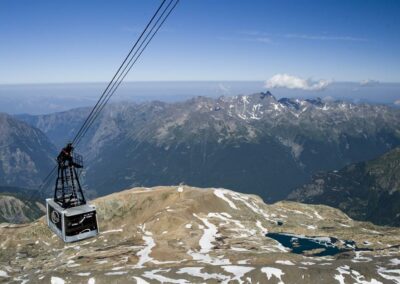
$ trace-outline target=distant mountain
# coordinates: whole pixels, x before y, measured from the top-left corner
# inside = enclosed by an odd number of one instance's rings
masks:
[[[48,173],[54,163],[55,148],[46,136],[38,129],[16,119],[9,115],[0,113],[0,185],[8,185],[26,187],[36,187]]]
[[[179,103],[150,102],[137,104],[121,103],[108,106],[84,138],[77,150],[85,154],[87,168],[83,178],[88,188],[102,195],[132,186],[152,186],[160,184],[168,185],[182,183],[204,187],[210,186],[225,187],[244,192],[258,194],[268,201],[285,198],[292,190],[309,181],[312,174],[322,170],[338,169],[348,164],[374,158],[395,147],[400,145],[400,110],[380,105],[356,104],[340,101],[324,101],[320,99],[276,99],[270,92],[246,96],[222,97],[217,99],[198,97]],[[36,117],[20,118],[43,130],[58,147],[61,141],[67,141],[89,110],[77,109],[71,111]]]
[[[43,203],[44,199],[39,197],[37,193],[30,190],[13,187],[8,187],[0,186],[0,223],[6,222],[9,223],[26,223],[34,220],[44,215],[45,213],[45,207]]]
[[[79,108],[72,111],[59,112],[52,114],[40,116],[36,116],[27,114],[17,115],[15,117],[20,120],[25,122],[32,126],[41,130],[50,138],[51,142],[55,145],[58,150],[65,146],[74,136],[78,131],[84,121],[88,115],[91,109],[87,108]]]
[[[342,170],[316,174],[311,183],[304,186],[296,190],[289,195],[288,199],[308,203],[329,205],[340,209],[354,219],[370,221],[376,224],[396,226],[400,226],[400,147],[390,151],[378,158],[367,162],[362,162],[346,166]]]

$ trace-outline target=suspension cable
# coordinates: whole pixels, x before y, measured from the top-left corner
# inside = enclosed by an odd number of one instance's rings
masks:
[[[79,143],[105,106],[116,91],[129,72],[135,64],[154,37],[175,8],[179,2],[179,0],[171,0],[167,6],[162,11],[161,15],[158,15],[167,0],[163,0],[140,35],[112,78],[96,103],[73,139],[71,143],[78,145]],[[56,172],[57,166],[55,166],[43,180],[39,187],[39,193],[49,183]],[[174,1],[176,1],[164,18],[163,17],[166,12]],[[150,27],[156,18],[157,19],[151,28]],[[136,49],[140,41],[141,43],[137,49]]]
[[[85,125],[90,117],[97,107],[98,105],[101,101],[108,89],[123,66],[128,59],[131,54],[136,47],[138,43],[141,39],[157,15],[166,1],[167,0],[163,0],[162,2],[152,17],[131,49],[116,72],[104,91],[95,105],[92,109],[90,113],[76,135],[72,142],[73,144]]]
[[[172,7],[168,12],[164,18],[162,18],[167,11],[170,6],[175,0],[171,0],[157,21],[138,48],[116,80],[105,97],[104,101],[100,105],[98,109],[89,122],[76,141],[75,146],[78,146],[81,140],[95,121],[110,99],[114,94],[127,75],[133,67],[149,44],[154,37],[172,12],[180,0],[176,0],[174,5]]]

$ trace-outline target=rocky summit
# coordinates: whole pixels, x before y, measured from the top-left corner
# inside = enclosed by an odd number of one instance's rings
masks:
[[[181,185],[177,186],[131,189],[100,198],[93,202],[97,207],[101,233],[98,237],[71,244],[65,244],[47,228],[44,217],[30,224],[20,225],[2,224],[0,228],[0,282],[11,283],[203,283],[316,283],[400,283],[400,228],[381,227],[365,222],[354,221],[341,211],[322,205],[308,205],[288,201],[267,205],[257,196],[238,193],[230,190],[210,188],[201,189]]]

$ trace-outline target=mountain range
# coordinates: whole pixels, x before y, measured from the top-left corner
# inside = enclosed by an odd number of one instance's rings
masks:
[[[43,178],[48,174],[53,164],[55,164],[54,159],[56,151],[54,146],[43,132],[36,128],[9,115],[0,113],[0,185],[6,186],[33,187],[38,186]]]
[[[27,223],[37,219],[45,214],[44,199],[37,195],[35,191],[21,188],[4,186],[0,186],[0,223]]]
[[[338,208],[345,212],[351,217],[358,220],[367,220],[382,225],[400,226],[400,146],[373,160],[349,165],[337,171],[319,173],[314,176],[312,182],[301,187],[290,194],[288,199],[311,204],[324,204]]]
[[[204,187],[213,186],[230,188],[243,192],[258,194],[266,201],[271,202],[285,198],[291,191],[310,181],[312,175],[320,171],[337,170],[349,164],[375,158],[400,144],[400,110],[382,105],[358,104],[342,101],[330,101],[318,99],[276,99],[270,92],[218,98],[197,97],[183,102],[167,103],[158,101],[139,103],[118,103],[107,106],[77,147],[77,151],[83,153],[86,160],[86,169],[82,176],[86,188],[92,196],[103,195],[134,186],[172,185],[182,183]],[[91,109],[81,108],[59,113],[36,116],[25,115],[17,117],[45,133],[59,150],[76,132]]]

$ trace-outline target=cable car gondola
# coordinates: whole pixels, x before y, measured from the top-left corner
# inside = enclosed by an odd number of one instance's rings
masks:
[[[82,156],[74,153],[74,148],[70,142],[60,153],[57,158],[58,168],[58,174],[53,198],[46,199],[47,221],[49,228],[61,238],[65,242],[72,242],[96,236],[99,233],[95,206],[87,203],[83,193],[79,179],[78,170],[83,168]]]

